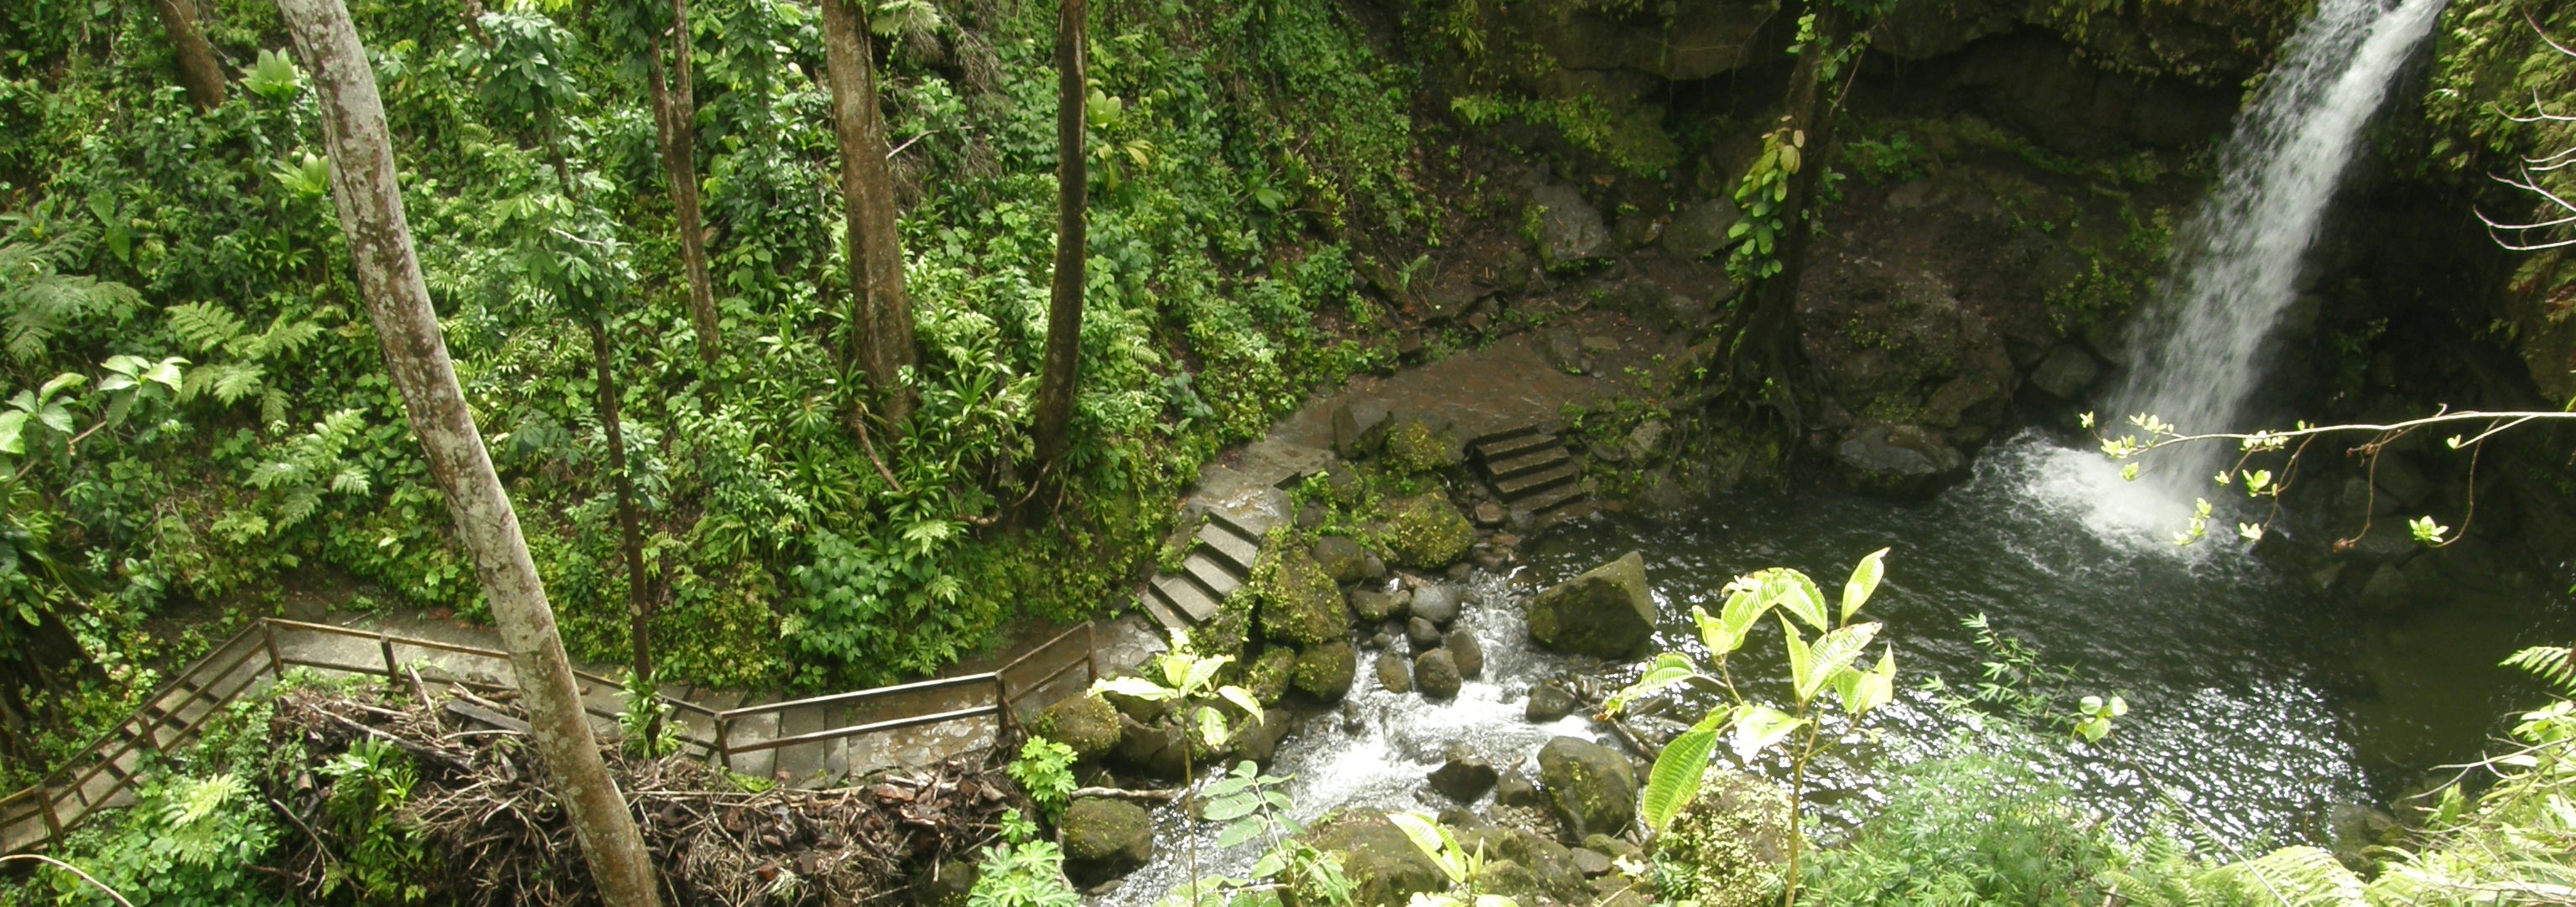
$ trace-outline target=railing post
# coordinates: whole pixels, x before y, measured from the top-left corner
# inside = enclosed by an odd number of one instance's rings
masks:
[[[1011,736],[1015,723],[1014,707],[1009,695],[1007,681],[1002,672],[997,671],[992,674],[998,715],[997,730],[997,743],[1007,744]]]
[[[731,772],[731,749],[729,743],[729,728],[731,720],[728,713],[721,712],[716,714],[713,720],[715,748],[719,766],[726,772]]]
[[[260,621],[270,672],[274,675],[282,677],[283,664],[276,636],[275,624],[268,618],[262,617]]]
[[[42,817],[49,833],[49,840],[54,843],[59,843],[64,834],[64,829],[56,809],[56,801],[52,792],[40,786],[35,789]]]
[[[1100,676],[1099,664],[1094,627],[1094,623],[1087,622],[1084,626],[1084,640],[1086,665],[1089,682],[1086,687],[1097,684]]]
[[[386,676],[390,683],[400,677],[400,670],[394,654],[392,638],[388,633],[378,632],[381,653],[386,667]]]

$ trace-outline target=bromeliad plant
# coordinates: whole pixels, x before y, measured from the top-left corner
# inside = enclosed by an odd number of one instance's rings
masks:
[[[1696,795],[1722,737],[1739,759],[1749,761],[1786,742],[1791,748],[1790,827],[1784,905],[1795,903],[1802,835],[1799,830],[1805,771],[1822,746],[1823,717],[1836,707],[1852,721],[1893,700],[1895,664],[1891,647],[1870,668],[1859,667],[1861,656],[1883,627],[1880,623],[1852,621],[1883,579],[1885,548],[1862,558],[1844,585],[1838,607],[1830,609],[1816,582],[1798,570],[1776,567],[1741,576],[1725,587],[1726,600],[1716,616],[1696,606],[1691,614],[1708,654],[1705,668],[1681,652],[1660,654],[1640,679],[1608,700],[1607,707],[1614,715],[1641,697],[1686,684],[1717,693],[1721,699],[1688,731],[1673,739],[1657,757],[1638,810],[1651,831],[1660,833]],[[1728,663],[1765,613],[1774,613],[1780,623],[1793,696],[1786,710],[1748,697],[1737,688]],[[1822,634],[1810,642],[1797,625],[1801,623]]]

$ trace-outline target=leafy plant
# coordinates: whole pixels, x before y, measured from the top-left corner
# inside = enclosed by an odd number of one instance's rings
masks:
[[[1447,890],[1433,893],[1416,893],[1410,901],[1410,907],[1517,907],[1514,898],[1496,894],[1477,892],[1476,886],[1485,864],[1481,843],[1473,852],[1463,848],[1448,828],[1420,815],[1407,812],[1392,812],[1387,816],[1420,851],[1429,857],[1449,884]]]
[[[434,864],[417,831],[401,815],[420,779],[408,756],[391,743],[367,737],[323,764],[319,773],[332,782],[324,801],[324,813],[341,857],[325,868],[318,890],[324,898],[345,885],[361,903],[416,904],[426,899]]]
[[[201,777],[153,775],[139,787],[137,802],[113,827],[94,827],[74,835],[70,845],[59,851],[66,861],[141,903],[195,905],[261,905],[284,904],[255,869],[275,844],[279,833],[253,788],[239,774],[219,773]],[[75,874],[48,867],[43,872],[58,904],[100,904],[109,902]]]
[[[1242,711],[1252,723],[1263,721],[1264,711],[1257,698],[1240,686],[1217,684],[1219,673],[1235,660],[1232,656],[1199,654],[1186,635],[1174,630],[1168,649],[1149,662],[1149,673],[1102,679],[1094,684],[1091,692],[1120,694],[1149,702],[1168,702],[1180,721],[1183,778],[1194,776],[1192,751],[1199,745],[1211,750],[1222,749],[1232,737],[1233,729],[1216,703],[1227,703]],[[1191,882],[1188,891],[1195,895],[1210,891],[1200,878],[1196,840],[1193,836],[1190,851]],[[1193,785],[1185,793],[1185,808],[1196,815],[1201,792]]]
[[[977,878],[968,896],[967,907],[1078,907],[1082,898],[1062,872],[1062,853],[1055,843],[1034,838],[1034,827],[1021,819],[1016,811],[1008,811],[1003,820],[1004,840],[985,849],[979,861]]]
[[[1060,817],[1077,785],[1071,770],[1076,755],[1069,746],[1042,737],[1032,736],[1006,770],[1038,806],[1042,813],[1051,819]]]
[[[662,757],[679,751],[684,743],[672,705],[659,695],[657,686],[646,676],[630,670],[624,674],[620,693],[621,705],[618,721],[625,747],[629,753],[650,759]]]

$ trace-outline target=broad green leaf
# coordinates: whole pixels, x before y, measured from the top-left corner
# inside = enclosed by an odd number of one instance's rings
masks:
[[[75,429],[73,418],[69,410],[59,403],[53,403],[40,408],[33,414],[37,420],[61,433],[72,434]]]
[[[1883,625],[1875,622],[1865,622],[1839,628],[1825,634],[1816,641],[1812,648],[1793,649],[1793,677],[1801,701],[1812,700],[1835,673],[1850,665],[1865,649]],[[1801,659],[1807,662],[1802,671],[1798,663]]]
[[[1722,607],[1718,623],[1718,632],[1723,633],[1730,645],[1722,651],[1712,650],[1721,657],[1741,647],[1750,629],[1762,613],[1771,606],[1771,600],[1752,585],[1746,585],[1733,592]]]
[[[1218,688],[1217,692],[1221,697],[1245,711],[1256,724],[1262,721],[1264,713],[1261,704],[1251,693],[1239,686],[1229,685]]]
[[[1752,579],[1758,583],[1763,608],[1776,607],[1783,608],[1818,630],[1827,629],[1826,607],[1821,592],[1811,578],[1799,571],[1785,568],[1772,568],[1753,575]]]
[[[50,398],[60,391],[86,382],[86,376],[73,372],[65,372],[57,375],[42,385],[37,394],[39,399]]]
[[[1229,730],[1222,714],[1214,708],[1202,706],[1196,714],[1202,738],[1210,747],[1224,747],[1230,739]]]
[[[1477,894],[1472,907],[1519,907],[1518,902],[1511,897],[1495,894]]]
[[[1205,690],[1207,685],[1233,658],[1226,656],[1194,659],[1190,665],[1184,681],[1178,685],[1185,695]]]
[[[1263,828],[1260,822],[1250,821],[1228,826],[1221,833],[1217,843],[1221,847],[1233,847],[1254,840]]]
[[[1638,680],[1609,698],[1604,706],[1614,714],[1624,709],[1628,703],[1639,697],[1648,695],[1698,675],[1687,657],[1673,653],[1666,653],[1658,656]]]
[[[1437,864],[1454,885],[1466,883],[1465,866],[1456,857],[1445,833],[1436,824],[1422,816],[1408,812],[1389,812],[1388,819],[1398,827],[1417,848]]]
[[[1891,549],[1883,548],[1863,558],[1855,567],[1844,587],[1840,604],[1841,621],[1848,622],[1852,617],[1874,593],[1884,576],[1884,558]]]
[[[134,387],[138,384],[133,378],[122,374],[113,374],[102,379],[98,389],[101,393],[114,393]]]
[[[174,393],[179,391],[183,382],[182,366],[188,364],[188,360],[180,357],[168,357],[140,375],[141,380],[162,384]]]
[[[1767,706],[1753,705],[1742,710],[1733,725],[1729,741],[1730,746],[1739,759],[1749,762],[1762,752],[1782,741],[1807,722]]]
[[[1792,674],[1793,688],[1801,702],[1813,699],[1816,687],[1823,681],[1821,675],[1811,676],[1814,671],[1814,662],[1811,655],[1811,648],[1787,616],[1778,617],[1784,636],[1784,647],[1787,653],[1787,662]]]
[[[1260,807],[1260,801],[1257,797],[1247,796],[1222,798],[1208,803],[1204,811],[1203,820],[1213,822],[1226,822],[1252,814]]]
[[[1104,679],[1094,684],[1093,692],[1119,694],[1149,701],[1163,701],[1171,698],[1176,694],[1172,689],[1142,677],[1132,675]]]
[[[25,413],[13,410],[0,413],[0,454],[14,455],[23,454],[25,449],[22,437],[24,423],[27,417]]]
[[[1694,730],[1675,737],[1659,754],[1640,800],[1641,817],[1651,831],[1660,833],[1678,811],[1696,797],[1711,756],[1718,742],[1718,734],[1712,730]]]
[[[1893,697],[1894,662],[1891,648],[1884,651],[1878,665],[1871,670],[1863,671],[1847,668],[1837,674],[1845,681],[1837,689],[1846,711],[1855,716],[1863,715],[1891,701]]]
[[[115,374],[132,377],[151,364],[148,360],[129,354],[118,354],[110,357],[102,362],[102,367]]]

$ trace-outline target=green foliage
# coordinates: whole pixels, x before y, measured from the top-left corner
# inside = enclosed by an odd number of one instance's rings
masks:
[[[1432,860],[1448,882],[1448,889],[1438,893],[1416,895],[1412,903],[1416,907],[1516,907],[1516,900],[1506,896],[1477,892],[1476,886],[1485,864],[1481,843],[1473,852],[1463,848],[1448,828],[1420,815],[1406,812],[1393,812],[1386,815],[1406,836],[1413,845]]]
[[[648,676],[629,670],[623,675],[620,693],[621,708],[617,718],[624,746],[628,754],[648,759],[658,758],[678,752],[684,744],[673,706],[659,695],[657,687]]]
[[[1042,737],[1032,736],[1023,746],[1018,756],[1005,769],[1050,821],[1059,817],[1069,804],[1069,797],[1078,786],[1071,770],[1076,755],[1069,746]]]
[[[2104,895],[2098,875],[2123,865],[2121,851],[2099,822],[2081,812],[2065,788],[2040,777],[2018,753],[1985,751],[1960,741],[1948,754],[1900,769],[1885,785],[1886,799],[1853,836],[1836,847],[1820,850],[1804,878],[1805,896],[1816,903],[1862,907],[1928,907],[1975,904],[2003,907],[2101,903]]]
[[[75,833],[58,855],[124,895],[135,906],[182,905],[193,907],[287,904],[255,869],[276,844],[280,833],[259,794],[240,774],[218,773],[203,777],[152,774],[139,786],[136,804],[113,823],[101,822]],[[114,903],[72,874],[48,867],[41,874],[57,905]]]
[[[1730,276],[1741,282],[1776,276],[1785,266],[1774,254],[1777,243],[1791,227],[1786,207],[1791,180],[1805,164],[1805,132],[1784,127],[1765,135],[1761,152],[1738,182],[1732,196],[1743,215],[1727,232],[1731,246],[1726,264]]]
[[[347,751],[323,763],[318,772],[331,783],[324,799],[324,816],[340,859],[325,868],[318,893],[326,898],[344,885],[358,902],[370,904],[418,904],[426,898],[436,867],[416,830],[401,815],[420,779],[409,757],[391,743],[369,738],[358,741]]]
[[[1268,845],[1250,871],[1249,879],[1202,879],[1193,890],[1204,892],[1198,903],[1242,903],[1237,895],[1276,895],[1256,887],[1273,883],[1332,907],[1348,907],[1353,892],[1337,857],[1296,839],[1305,826],[1287,814],[1293,803],[1281,789],[1292,778],[1263,774],[1255,763],[1245,760],[1207,787],[1203,821],[1220,824],[1218,846],[1233,847],[1258,840]],[[1186,903],[1188,892],[1180,892],[1173,898]]]
[[[976,881],[968,896],[967,907],[1078,907],[1082,897],[1062,872],[1063,853],[1054,842],[1033,839],[1034,829],[1013,810],[1004,816],[1005,840],[985,848],[979,860]]]

